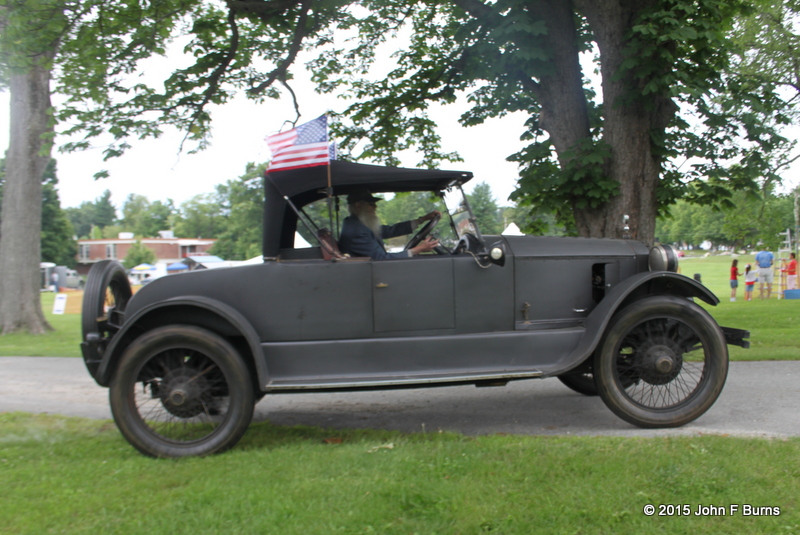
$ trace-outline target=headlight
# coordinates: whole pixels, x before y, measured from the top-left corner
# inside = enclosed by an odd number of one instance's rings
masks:
[[[671,246],[659,244],[655,246],[650,250],[649,259],[649,266],[651,271],[666,271],[677,272],[678,266],[678,258]]]
[[[488,254],[489,259],[491,263],[501,266],[504,266],[506,258],[506,253],[505,248],[502,242],[495,242],[490,248]]]

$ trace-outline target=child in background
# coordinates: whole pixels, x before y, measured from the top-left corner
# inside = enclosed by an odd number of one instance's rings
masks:
[[[750,264],[747,264],[745,270],[745,301],[752,301],[753,290],[755,286],[757,279],[757,271],[753,270]]]
[[[793,289],[797,289],[797,262],[795,253],[790,253],[790,259],[785,269],[787,276],[787,289],[791,290]]]
[[[742,273],[738,272],[738,259],[733,259],[731,268],[730,269],[730,280],[731,294],[730,301],[735,303],[736,299],[736,295],[738,284],[738,276],[742,275]]]

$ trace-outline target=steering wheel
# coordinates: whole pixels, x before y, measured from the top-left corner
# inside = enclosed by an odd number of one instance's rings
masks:
[[[437,215],[432,219],[427,221],[416,233],[407,243],[404,248],[404,252],[416,246],[429,235],[435,226],[437,225],[441,218],[441,215]]]

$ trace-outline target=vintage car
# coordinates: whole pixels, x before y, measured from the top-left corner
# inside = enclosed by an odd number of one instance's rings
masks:
[[[99,385],[110,387],[110,403],[115,422],[126,439],[142,453],[159,457],[205,455],[231,448],[247,430],[255,403],[267,394],[464,385],[501,386],[512,380],[555,377],[580,393],[600,396],[615,414],[634,425],[653,428],[681,426],[705,413],[721,393],[728,370],[727,343],[747,346],[748,332],[720,327],[696,299],[715,306],[719,300],[700,283],[677,273],[677,257],[668,245],[651,248],[632,240],[482,235],[461,188],[473,176],[467,172],[391,168],[335,161],[328,165],[265,174],[263,263],[172,275],[155,280],[133,296],[123,267],[109,259],[95,264],[88,275],[83,305],[81,346],[86,366]],[[329,230],[316,228],[304,208],[318,202],[332,207],[329,226],[339,227],[340,197],[365,186],[373,193],[427,192],[440,203],[443,220],[436,231],[442,245],[434,252],[403,259],[373,261],[341,255]],[[314,247],[294,248],[297,228],[306,228],[321,238]],[[418,230],[406,247],[419,243],[437,225],[434,219]]]

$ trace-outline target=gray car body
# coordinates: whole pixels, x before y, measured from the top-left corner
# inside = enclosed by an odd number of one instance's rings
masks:
[[[510,380],[559,375],[579,367],[592,355],[614,313],[631,301],[650,295],[675,295],[717,304],[717,297],[696,281],[669,271],[649,271],[649,249],[638,241],[576,238],[484,236],[484,242],[504,249],[504,266],[479,262],[470,254],[421,256],[408,259],[375,261],[367,259],[324,260],[319,249],[294,250],[292,241],[298,222],[283,196],[301,206],[319,198],[326,178],[314,168],[307,185],[267,175],[265,191],[264,263],[260,264],[187,273],[161,278],[142,288],[128,303],[121,326],[102,353],[94,378],[106,387],[126,347],[143,332],[167,324],[198,325],[220,334],[232,342],[250,364],[257,389],[262,392],[285,392],[405,387],[469,383],[492,385]],[[461,184],[472,176],[468,173],[401,170],[380,176],[378,167],[338,162],[332,168],[334,193],[341,196],[353,188],[367,185],[374,191],[437,190],[454,181]]]

